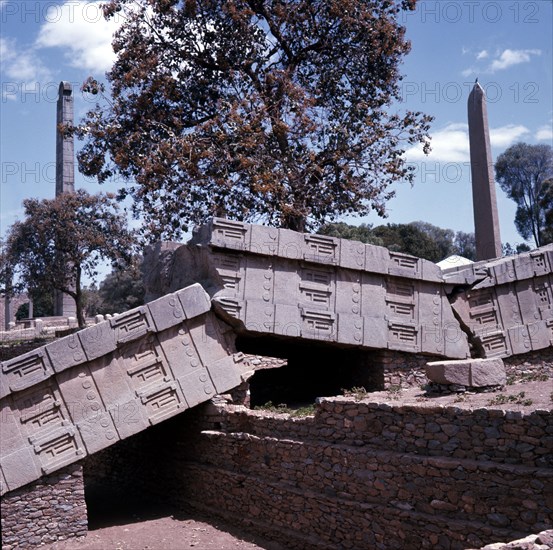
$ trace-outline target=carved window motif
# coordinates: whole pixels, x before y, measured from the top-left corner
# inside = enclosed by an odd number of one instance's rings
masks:
[[[238,301],[231,298],[219,298],[218,302],[221,308],[229,314],[239,319],[240,315],[241,305]]]
[[[60,402],[55,399],[52,388],[48,386],[38,389],[34,388],[25,392],[14,403],[19,413],[20,422],[26,427],[28,433],[32,434],[45,427],[49,428],[56,425],[60,425],[64,420]]]
[[[482,345],[486,352],[490,354],[499,354],[506,351],[506,343],[504,335],[501,333],[495,334],[484,336],[481,339]]]
[[[486,306],[493,306],[493,298],[491,292],[482,292],[484,293],[479,293],[469,299],[469,308],[476,308]]]
[[[36,353],[29,356],[13,360],[8,363],[3,364],[2,369],[3,374],[8,375],[9,384],[11,389],[15,391],[23,384],[25,384],[25,381],[36,377],[40,377],[43,373],[46,373],[50,370],[45,361],[43,353]]]
[[[172,383],[166,386],[156,388],[147,393],[141,393],[140,396],[142,403],[147,407],[149,419],[152,424],[172,413],[177,409],[180,408],[180,401],[177,393],[175,384]]]
[[[231,271],[238,271],[240,268],[240,255],[229,255],[217,254],[214,255],[215,261],[215,265],[219,268]]]
[[[76,447],[73,435],[70,433],[64,433],[46,442],[39,445],[35,445],[35,452],[38,454],[44,454],[47,459],[55,459],[64,454],[76,450]]]
[[[60,401],[52,401],[47,404],[43,403],[27,413],[21,415],[20,420],[22,424],[26,424],[31,431],[39,430],[44,427],[49,427],[55,425],[60,425],[63,420],[63,416],[61,412]]]
[[[551,302],[548,286],[544,281],[540,283],[535,283],[534,288],[535,293],[539,304],[544,306],[548,306]]]
[[[305,238],[309,253],[309,256],[314,256],[333,257],[335,253],[336,243],[330,238],[319,236],[306,236]]]
[[[409,317],[410,319],[414,318],[414,313],[415,309],[414,304],[410,304],[398,302],[386,301],[391,314],[394,315],[404,317]]]
[[[157,352],[153,338],[149,341],[142,343],[135,353],[127,356],[130,361],[130,365],[127,369],[128,374],[134,382],[137,387],[154,384],[166,377],[167,373],[162,359]]]
[[[492,309],[487,311],[475,313],[470,313],[471,317],[477,324],[482,325],[491,325],[489,324],[497,325],[497,318],[495,310]]]
[[[414,283],[397,279],[388,279],[386,284],[386,288],[387,294],[395,295],[396,296],[406,298],[414,298],[415,291]]]
[[[418,259],[413,257],[405,256],[403,255],[390,253],[390,258],[397,267],[411,269],[416,269],[418,263]]]
[[[328,307],[330,303],[330,299],[331,293],[330,291],[323,291],[312,289],[303,288],[302,291],[303,296],[309,301],[315,304],[324,306]]]
[[[34,452],[38,455],[42,464],[42,469],[43,473],[48,473],[73,460],[73,456],[85,454],[80,450],[76,441],[74,428],[68,428],[61,428],[55,431],[50,430],[43,434],[29,437],[29,441],[33,447]]]
[[[111,327],[116,331],[118,343],[126,342],[137,338],[145,334],[151,330],[150,322],[145,312],[146,311],[138,310],[130,313],[121,315],[111,320]]]
[[[325,333],[331,333],[333,329],[334,323],[334,319],[333,314],[316,311],[304,311],[302,314],[304,322],[305,328],[310,331],[313,331]]]
[[[221,275],[221,279],[225,288],[227,288],[231,289],[238,290],[239,286],[239,283],[241,278],[238,276],[225,275]]]
[[[214,227],[213,232],[216,238],[229,239],[239,240],[242,241],[247,230],[243,224],[239,223],[234,223],[229,221],[221,222],[223,221],[218,221],[214,223]]]
[[[534,264],[534,270],[538,272],[547,270],[546,269],[546,263],[544,254],[537,254],[531,256]]]
[[[401,343],[416,345],[417,341],[417,330],[414,326],[397,324],[392,324],[389,326],[390,334],[390,339],[394,340]]]
[[[327,270],[323,270],[307,268],[302,270],[301,277],[303,281],[317,283],[323,285],[329,286],[332,280],[332,276],[331,272]]]

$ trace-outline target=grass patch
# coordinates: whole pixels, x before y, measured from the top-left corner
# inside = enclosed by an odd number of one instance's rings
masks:
[[[495,405],[508,404],[510,403],[515,404],[519,404],[524,406],[528,406],[533,403],[532,399],[525,398],[525,392],[523,391],[515,395],[506,395],[501,393],[495,396],[495,397],[488,401],[488,405]]]
[[[315,404],[311,404],[296,408],[287,407],[289,406],[285,403],[281,403],[276,405],[271,402],[273,401],[269,401],[262,405],[255,406],[253,410],[262,410],[268,412],[280,414],[287,414],[293,417],[300,417],[313,416],[316,410],[315,408]]]
[[[341,391],[345,397],[353,397],[357,401],[361,400],[368,396],[369,392],[363,387],[353,387],[350,389],[346,389],[342,388]]]

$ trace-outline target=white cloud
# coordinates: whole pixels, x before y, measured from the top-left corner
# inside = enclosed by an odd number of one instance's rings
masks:
[[[482,50],[477,54],[476,59],[478,60],[487,58],[489,55],[490,54],[486,51],[488,50]]]
[[[518,141],[523,136],[529,133],[529,129],[522,125],[509,124],[498,128],[494,128],[490,129],[490,138],[491,146],[501,148],[507,147]]]
[[[467,77],[477,72],[475,68],[471,67],[462,71],[462,76]]]
[[[0,38],[0,59],[2,60],[1,69],[3,77],[3,99],[16,99],[17,91],[23,89],[31,89],[47,81],[51,80],[52,76],[49,70],[37,55],[36,51],[32,48],[23,49],[19,47],[15,39]]]
[[[66,57],[72,66],[94,72],[104,72],[110,69],[115,59],[111,44],[113,35],[122,21],[114,19],[107,21],[102,17],[101,1],[91,2],[87,0],[70,0],[61,5],[51,6],[46,15],[46,21],[41,28],[36,43],[41,48],[57,47],[66,49]]]
[[[464,123],[451,123],[443,128],[432,133],[431,147],[432,151],[428,156],[424,155],[422,146],[418,145],[407,150],[405,154],[408,162],[415,162],[424,161],[428,163],[470,163],[468,124]],[[511,145],[530,132],[525,126],[511,124],[500,127],[490,129],[490,141],[492,147],[505,148]]]
[[[539,141],[553,141],[553,127],[551,124],[547,125],[548,124],[541,126],[537,131],[535,135],[535,139]]]
[[[464,123],[451,123],[442,129],[432,133],[432,139],[431,144],[432,150],[429,156],[423,154],[422,146],[416,146],[406,151],[406,157],[408,161],[413,162],[424,160],[428,162],[449,162],[453,163],[460,162],[469,162],[470,158],[469,153],[468,130],[468,125]]]
[[[533,49],[517,50],[505,49],[499,56],[499,57],[493,60],[489,68],[490,72],[506,69],[514,65],[530,62],[532,55],[539,56],[542,52],[538,49]]]

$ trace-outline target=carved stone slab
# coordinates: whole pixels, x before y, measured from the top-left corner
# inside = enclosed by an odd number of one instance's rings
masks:
[[[457,284],[464,278],[472,281],[470,288],[457,294],[453,302],[453,308],[466,329],[473,334],[473,341],[482,357],[504,357],[546,348],[553,345],[553,245],[549,245],[531,252],[486,263],[479,263],[454,272],[446,272],[444,276],[447,282]]]
[[[446,294],[441,270],[431,262],[404,254],[390,252],[384,248],[353,241],[318,235],[312,235],[219,219],[215,219],[198,230],[188,248],[203,246],[216,279],[211,290],[215,304],[230,318],[237,320],[244,331],[345,344],[365,348],[384,348],[415,353],[425,353],[454,358],[465,358],[470,355],[467,339],[453,313]]]
[[[242,383],[241,354],[235,354],[234,335],[228,326],[213,314],[209,297],[200,285],[196,284],[3,363],[0,367],[1,411],[2,416],[0,466],[1,494],[13,490],[175,415],[220,393],[227,391]]]

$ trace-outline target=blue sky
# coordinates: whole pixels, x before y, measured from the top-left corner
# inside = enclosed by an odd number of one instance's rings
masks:
[[[421,0],[416,11],[402,16],[413,48],[403,64],[402,103],[397,108],[423,111],[436,117],[431,130],[433,153],[426,159],[416,147],[408,151],[407,158],[417,169],[415,185],[400,183],[395,186],[397,196],[388,203],[389,216],[386,220],[373,216],[346,220],[355,223],[402,223],[423,220],[442,227],[471,232],[473,223],[466,110],[467,98],[476,76],[487,93],[493,159],[516,141],[552,144],[553,96],[553,4],[551,0],[515,1]],[[76,121],[82,117],[92,103],[78,91],[81,84],[90,74],[101,79],[114,60],[109,41],[117,23],[105,23],[98,10],[98,2],[87,0],[0,0],[0,75],[1,79],[0,158],[0,234],[4,234],[8,226],[22,216],[21,202],[25,197],[53,198],[55,190],[55,126],[57,91],[60,80],[68,80],[74,84]],[[515,205],[497,188],[502,241],[521,242],[513,224]],[[75,185],[91,192],[117,189],[117,184],[101,186],[77,173]]]

